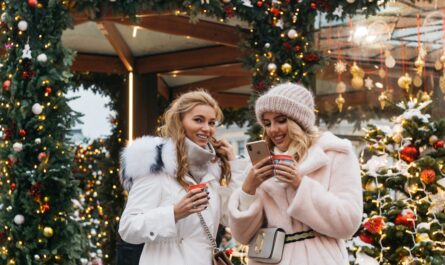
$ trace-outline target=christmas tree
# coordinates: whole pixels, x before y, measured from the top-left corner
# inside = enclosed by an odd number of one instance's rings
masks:
[[[66,1],[33,1],[0,1],[2,10],[0,42],[5,51],[1,53],[0,81],[2,85],[2,92],[0,96],[0,127],[1,131],[0,154],[0,250],[0,264],[76,264],[84,251],[86,242],[79,223],[72,219],[73,210],[72,199],[78,197],[78,184],[71,173],[72,155],[66,136],[76,119],[76,114],[70,108],[64,95],[69,87],[70,70],[73,54],[62,46],[61,39],[62,32],[70,25],[71,20]]]
[[[427,112],[432,102],[429,95],[425,92],[421,92],[418,96],[396,105],[403,113],[392,121],[392,126],[379,126],[370,125],[365,138],[367,142],[371,157],[366,162],[362,162],[362,180],[364,192],[364,219],[361,227],[352,243],[356,258],[356,264],[385,264],[389,265],[398,264],[445,264],[445,236],[444,232],[445,218],[445,188],[444,167],[445,151],[443,138],[445,131],[445,120],[433,121]]]

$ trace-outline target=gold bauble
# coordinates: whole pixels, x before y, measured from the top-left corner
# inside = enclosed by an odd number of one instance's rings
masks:
[[[429,92],[423,92],[421,96],[421,102],[425,102],[431,100],[431,98],[429,94],[427,93]]]
[[[445,54],[443,55],[439,58],[440,60],[440,62],[445,63]]]
[[[365,74],[363,70],[355,63],[357,62],[354,62],[350,69],[350,73],[355,77],[355,76],[359,76],[359,77],[363,78]]]
[[[412,83],[412,79],[409,75],[408,73],[404,73],[406,74],[402,76],[398,79],[398,84],[400,88],[405,89],[407,91],[408,91]]]
[[[379,95],[378,99],[380,103],[381,109],[383,110],[385,108],[386,102],[388,99],[385,93],[383,92]]]
[[[375,181],[372,180],[368,182],[365,186],[365,190],[371,192],[372,192],[376,191],[377,187],[377,185],[376,185]]]
[[[44,227],[43,230],[43,235],[48,238],[52,237],[54,233],[53,229],[50,227]]]
[[[344,93],[346,90],[346,86],[344,82],[342,81],[341,81],[337,84],[336,88],[336,92],[342,94],[340,93]]]
[[[359,89],[363,87],[364,82],[363,78],[357,75],[358,76],[354,76],[351,81],[351,86],[355,89]]]
[[[288,63],[284,63],[281,67],[281,71],[285,74],[289,74],[292,70],[292,66]]]
[[[398,144],[401,143],[402,139],[403,138],[401,134],[394,134],[392,138],[394,142]]]
[[[341,94],[338,94],[340,95],[336,98],[335,103],[336,103],[340,113],[341,111],[342,113],[343,106],[345,102],[345,99],[343,98]]]
[[[434,135],[433,135],[429,137],[429,143],[432,145],[438,141],[438,137]]]
[[[443,75],[441,78],[440,76],[439,82],[439,86],[443,94],[444,93],[445,95],[445,78]]]
[[[386,71],[382,68],[381,67],[378,71],[378,73],[379,77],[383,79],[383,77],[384,79],[386,75]]]
[[[16,263],[15,259],[13,258],[8,261],[7,265],[15,265]]]
[[[422,78],[418,75],[417,74],[414,78],[413,82],[414,86],[419,87],[421,87],[423,83],[423,82]]]
[[[273,54],[271,53],[273,52],[267,52],[266,54],[265,52],[265,56],[267,59],[271,59]]]
[[[428,233],[420,233],[416,235],[416,242],[419,243],[423,241],[430,241],[430,238]]]

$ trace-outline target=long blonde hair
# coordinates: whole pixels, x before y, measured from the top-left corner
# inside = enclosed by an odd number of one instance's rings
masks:
[[[175,99],[164,114],[164,125],[160,127],[159,136],[171,138],[176,144],[176,154],[178,163],[177,174],[177,181],[185,188],[187,188],[189,184],[184,180],[189,168],[188,167],[188,163],[185,142],[185,131],[183,127],[182,122],[184,115],[198,105],[206,105],[212,107],[216,114],[216,119],[221,122],[223,118],[223,114],[216,100],[207,92],[203,90],[194,91],[188,92]],[[220,185],[230,182],[231,174],[230,167],[227,156],[224,155],[215,148],[217,158],[219,158],[221,165]]]
[[[288,150],[288,154],[293,156],[297,162],[301,161],[307,153],[312,144],[318,139],[319,135],[318,129],[314,127],[311,131],[304,131],[294,120],[287,118],[288,132],[288,136],[291,141]],[[273,150],[274,145],[271,139],[267,134],[265,128],[263,131],[263,138],[268,144],[270,149]]]

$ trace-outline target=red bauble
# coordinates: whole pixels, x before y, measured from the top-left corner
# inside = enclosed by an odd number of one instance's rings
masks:
[[[38,3],[38,1],[36,0],[28,0],[28,5],[31,7],[37,7]]]
[[[416,216],[412,210],[403,210],[402,212],[398,214],[396,218],[394,223],[397,224],[405,225],[406,226],[410,229],[412,229],[414,226],[416,218]]]
[[[19,136],[23,137],[26,136],[26,130],[22,129],[20,129],[19,132]]]
[[[278,8],[272,7],[270,10],[271,13],[276,17],[278,17],[280,14],[280,10]]]
[[[359,237],[361,240],[362,241],[369,244],[373,244],[374,242],[373,238],[371,236],[364,232],[363,232],[359,234]]]
[[[288,51],[292,49],[292,45],[288,42],[284,42],[283,44],[283,48],[284,48]]]
[[[16,188],[16,184],[15,183],[11,183],[10,186],[10,188],[13,192]]]
[[[295,52],[299,53],[300,52],[302,51],[302,46],[300,45],[296,45],[294,48]]]
[[[45,88],[45,94],[49,95],[50,94],[52,93],[52,88],[48,86],[48,87]]]
[[[11,136],[11,130],[9,128],[5,128],[3,132],[3,140],[9,140]]]
[[[31,73],[28,71],[23,71],[22,74],[22,79],[26,80],[30,78],[31,77]]]
[[[315,53],[314,52],[310,52],[305,54],[304,53],[303,59],[304,61],[309,63],[313,62],[317,62],[319,60],[319,56]]]
[[[226,255],[230,256],[231,254],[232,256],[233,250],[230,248],[229,248],[225,250]]]
[[[317,4],[315,2],[311,2],[310,6],[312,10],[316,10],[317,8]]]
[[[263,1],[257,1],[256,3],[257,7],[261,8],[263,5]]]
[[[233,8],[229,6],[224,8],[226,16],[229,17],[233,17],[235,12]]]
[[[258,92],[263,92],[266,88],[266,86],[265,82],[261,81],[259,82],[253,86],[253,89]]]
[[[434,170],[430,168],[426,168],[421,171],[420,176],[421,180],[426,184],[430,184],[434,182],[435,182],[436,178],[436,174]]]
[[[48,212],[50,209],[50,208],[49,204],[45,203],[41,205],[40,209],[42,213]]]
[[[10,89],[11,81],[9,80],[5,80],[3,83],[3,90],[5,91],[9,91]]]
[[[48,156],[47,155],[45,152],[41,152],[40,154],[39,152],[38,159],[40,161],[41,161]]]
[[[417,159],[419,155],[419,152],[416,147],[412,145],[410,145],[403,147],[400,151],[400,158],[405,161],[405,162],[410,163]]]
[[[437,149],[445,147],[444,146],[444,142],[443,140],[439,140],[435,142],[433,146]]]
[[[366,219],[363,225],[366,230],[370,232],[376,234],[374,233],[380,234],[384,225],[383,219],[381,216],[378,216],[374,217]]]

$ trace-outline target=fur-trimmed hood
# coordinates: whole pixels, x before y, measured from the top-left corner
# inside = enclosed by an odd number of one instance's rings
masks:
[[[173,177],[176,175],[177,166],[176,149],[175,143],[170,139],[152,136],[144,136],[134,140],[133,143],[126,147],[121,154],[121,172],[120,176],[122,185],[126,190],[130,190],[134,179],[150,174],[159,174],[164,173]]]

